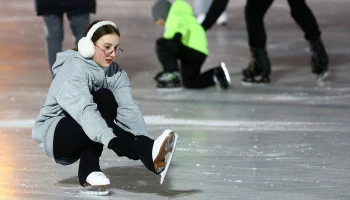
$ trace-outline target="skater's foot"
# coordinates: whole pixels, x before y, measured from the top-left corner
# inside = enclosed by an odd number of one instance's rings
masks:
[[[83,186],[84,186],[84,190],[81,191],[82,193],[98,195],[108,195],[109,191],[108,186],[110,185],[110,181],[104,174],[104,173],[96,171],[97,172],[91,172],[86,179],[86,181]]]
[[[251,48],[250,51],[251,49],[252,58],[249,64],[246,68],[242,70],[243,79],[242,80],[242,84],[244,85],[259,84],[266,84],[270,82],[269,76],[271,71],[271,66],[269,58],[266,50],[262,48]]]
[[[314,41],[310,42],[309,42],[311,53],[311,61],[312,73],[316,74],[317,76],[317,80],[321,80],[326,78],[328,75],[329,74],[328,71],[329,60],[328,55],[321,39],[320,38]]]
[[[223,90],[228,89],[228,88],[231,84],[231,81],[230,76],[227,69],[225,65],[225,63],[221,62],[219,67],[215,69],[213,77],[215,83],[218,88]]]
[[[242,85],[244,86],[265,85],[269,84],[270,82],[270,81],[269,77],[265,77],[257,76],[255,77],[243,77],[242,80]]]
[[[172,151],[174,147],[175,137],[175,133],[168,129],[164,131],[154,142],[152,150],[152,155],[154,166],[156,173],[160,173],[164,170],[165,164],[165,158],[168,153]]]
[[[163,132],[161,136],[160,136],[154,141],[152,151],[152,155],[154,167],[156,173],[161,175],[160,185],[161,184],[162,184],[166,175],[172,159],[175,150],[178,137],[177,133],[175,133],[168,129]]]
[[[206,14],[202,13],[198,15],[197,18],[198,23],[200,24],[205,20],[206,16]]]
[[[222,13],[219,17],[216,22],[216,24],[222,26],[226,26],[228,22],[228,16],[226,11]]]
[[[164,90],[177,90],[182,89],[181,77],[179,72],[160,72],[154,78],[157,84],[157,89]]]
[[[164,131],[154,142],[152,150],[152,155],[154,166],[156,173],[160,173],[164,170],[165,164],[165,158],[168,153],[172,151],[174,147],[175,133],[168,129]]]
[[[325,71],[324,73],[317,75],[316,82],[317,80],[317,85],[321,87],[323,87],[329,84],[331,82],[327,81],[329,75],[329,71]]]

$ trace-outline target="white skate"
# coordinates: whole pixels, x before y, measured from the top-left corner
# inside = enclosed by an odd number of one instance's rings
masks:
[[[84,184],[84,190],[81,190],[80,192],[85,194],[102,195],[107,195],[109,194],[109,190],[108,186],[110,185],[110,180],[101,172],[91,172],[88,176],[85,183]]]
[[[224,11],[219,17],[216,22],[217,25],[226,26],[228,22],[228,16],[226,11]]]
[[[329,71],[327,71],[321,74],[317,75],[316,81],[317,81],[318,86],[322,87],[326,85],[327,85],[328,81],[327,83],[327,79],[329,75]]]
[[[161,177],[160,184],[162,184],[166,175],[168,169],[172,159],[176,146],[176,144],[178,137],[177,133],[174,132],[168,129],[167,129],[155,140],[153,145],[152,152],[152,156],[155,169],[157,173],[160,173]],[[167,154],[168,156],[167,160],[166,158]]]
[[[203,23],[204,19],[205,21],[206,15],[207,14],[202,13],[197,16],[197,20],[199,24]]]

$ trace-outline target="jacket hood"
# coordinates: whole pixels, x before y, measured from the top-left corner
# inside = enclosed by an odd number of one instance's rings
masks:
[[[93,66],[95,67],[99,67],[93,60],[89,59],[87,59],[81,56],[79,52],[74,50],[66,50],[68,51],[61,52],[57,54],[56,60],[52,67],[52,70],[55,77],[61,66],[68,60],[72,58],[77,58],[82,60],[88,64]]]

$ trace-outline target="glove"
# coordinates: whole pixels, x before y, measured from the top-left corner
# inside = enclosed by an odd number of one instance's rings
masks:
[[[108,148],[112,150],[120,157],[126,157],[133,160],[139,160],[139,157],[137,156],[133,147],[134,147],[133,143],[135,139],[135,137],[132,133],[124,131],[123,134],[120,134],[121,136],[113,138],[109,143],[108,146]]]

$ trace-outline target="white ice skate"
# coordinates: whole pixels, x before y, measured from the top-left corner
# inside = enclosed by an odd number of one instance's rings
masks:
[[[200,14],[198,14],[197,19],[198,23],[200,24],[205,20],[206,16],[206,14],[202,13]]]
[[[327,85],[327,79],[329,75],[329,71],[327,71],[321,74],[317,75],[316,81],[317,81],[318,86],[322,87],[326,85]]]
[[[154,165],[156,172],[161,174],[161,177],[160,184],[162,184],[166,175],[168,169],[172,159],[176,146],[176,144],[178,137],[177,133],[174,132],[168,129],[167,129],[155,140],[153,145],[152,152],[152,156]],[[170,153],[169,155],[167,154]]]
[[[84,184],[84,189],[79,192],[86,194],[101,195],[107,195],[109,194],[109,190],[108,186],[110,185],[110,180],[101,172],[91,172],[88,176],[85,183]]]
[[[228,22],[228,16],[226,11],[222,13],[219,17],[216,22],[217,25],[226,26]]]
[[[229,86],[230,84],[231,86],[231,81],[230,76],[226,67],[225,63],[223,62],[221,62],[220,65],[222,68],[224,72],[226,80],[227,80]]]

